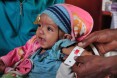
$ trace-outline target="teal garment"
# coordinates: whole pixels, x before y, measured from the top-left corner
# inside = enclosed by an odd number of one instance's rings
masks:
[[[41,13],[43,10],[49,6],[50,6],[57,3],[64,3],[64,0],[21,0],[21,3],[20,0],[0,0],[0,56],[7,54],[8,52],[16,47],[24,45],[26,41],[34,35],[37,28],[37,26],[32,23],[36,20],[37,14]]]
[[[41,54],[40,55],[41,49],[39,49],[33,56],[32,55],[30,59],[31,59],[33,63],[33,67],[31,71],[28,76],[28,78],[56,78],[56,74],[58,70],[58,68],[59,68],[61,63],[62,63],[61,59],[61,55],[63,55],[63,52],[62,54],[61,50],[63,47],[67,47],[72,45],[76,43],[75,41],[71,41],[67,39],[62,39],[64,40],[60,40],[57,42],[55,44],[52,48],[53,49],[46,50],[46,52],[45,52]]]

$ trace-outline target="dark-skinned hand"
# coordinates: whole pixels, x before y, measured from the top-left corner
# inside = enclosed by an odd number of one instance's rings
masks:
[[[117,56],[106,57],[93,55],[88,55],[90,56],[81,56],[75,59],[77,63],[75,64],[74,65],[72,68],[73,71],[77,73],[76,74],[78,75],[78,78],[103,78],[109,75],[113,74],[117,74],[117,61],[116,63],[117,59]]]
[[[103,54],[109,51],[117,49],[117,29],[106,29],[104,30],[96,31],[87,36],[85,39],[82,39],[84,40],[79,43],[78,42],[78,46],[84,47],[84,48],[89,45],[93,43],[97,46],[96,47],[100,53],[104,53]]]

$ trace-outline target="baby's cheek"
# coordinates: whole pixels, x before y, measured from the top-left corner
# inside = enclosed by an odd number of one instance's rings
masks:
[[[93,55],[92,52],[88,51],[85,50],[81,55],[82,56],[89,55]]]

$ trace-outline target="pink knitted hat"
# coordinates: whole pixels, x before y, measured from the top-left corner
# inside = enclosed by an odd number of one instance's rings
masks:
[[[76,6],[69,4],[58,4],[60,5],[67,9],[68,12],[70,16],[71,24],[72,31],[71,32],[73,38],[79,41],[80,41],[86,37],[92,30],[93,26],[93,19],[90,14],[86,11]]]

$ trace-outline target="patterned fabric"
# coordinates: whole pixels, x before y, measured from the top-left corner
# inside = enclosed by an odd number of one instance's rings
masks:
[[[48,15],[61,29],[62,30],[66,33],[71,34],[73,38],[73,40],[77,40],[80,41],[88,35],[91,31],[93,27],[93,20],[90,14],[84,10],[78,7],[68,4],[58,4],[54,5],[50,7],[49,7],[43,12],[41,13],[44,13]],[[35,20],[35,24],[38,24],[40,16],[38,16],[36,22]]]
[[[26,44],[26,45],[16,48],[8,53],[7,55],[1,57],[1,58],[5,65],[6,66],[5,73],[11,72],[14,73],[21,75],[23,75],[29,73],[32,67],[32,62],[28,59],[26,59],[33,55],[36,51],[36,50],[40,48],[39,44],[36,39],[36,36],[33,36]]]

